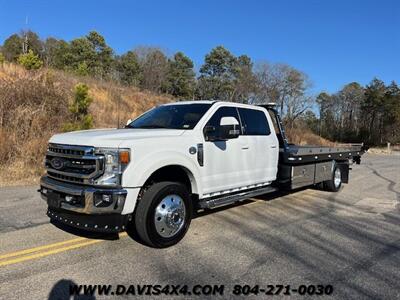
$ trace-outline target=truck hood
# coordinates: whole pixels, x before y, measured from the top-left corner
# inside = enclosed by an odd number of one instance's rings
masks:
[[[78,131],[54,135],[49,142],[59,144],[80,145],[84,146],[107,147],[119,147],[122,142],[133,140],[151,138],[161,138],[166,137],[179,136],[183,134],[185,130],[167,129],[96,129],[94,130],[90,130]]]

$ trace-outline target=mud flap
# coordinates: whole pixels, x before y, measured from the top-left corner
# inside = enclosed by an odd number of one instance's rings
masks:
[[[349,181],[349,162],[347,161],[345,162],[336,162],[337,167],[339,167],[341,172],[342,182],[347,184]]]

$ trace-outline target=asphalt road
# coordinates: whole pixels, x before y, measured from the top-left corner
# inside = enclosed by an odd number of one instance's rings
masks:
[[[233,298],[231,291],[235,284],[259,285],[264,288],[269,284],[290,284],[292,288],[301,285],[331,284],[334,290],[332,295],[326,298],[345,299],[400,299],[400,156],[382,156],[366,154],[360,166],[353,166],[350,181],[339,193],[330,193],[314,189],[308,189],[285,195],[270,195],[200,216],[193,220],[190,230],[182,242],[168,249],[154,249],[146,247],[127,236],[78,237],[62,230],[50,223],[45,215],[46,207],[36,192],[37,187],[0,188],[0,299],[68,299],[69,283],[84,284],[111,284],[115,287],[119,284],[188,284],[225,284],[224,298]],[[117,296],[102,297],[97,295],[97,299],[111,299]],[[294,293],[293,298],[304,298]],[[267,298],[259,294],[256,298]]]

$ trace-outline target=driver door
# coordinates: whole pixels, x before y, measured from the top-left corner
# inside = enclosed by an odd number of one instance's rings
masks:
[[[229,139],[225,141],[204,141],[204,166],[201,170],[202,174],[201,179],[202,177],[203,194],[205,195],[218,192],[222,192],[243,186],[246,180],[247,167],[244,155],[247,153],[242,149],[243,145],[241,133],[238,138]],[[206,124],[204,128],[203,133],[205,132],[207,127],[211,126],[215,127],[215,132],[218,133],[220,122],[222,117],[233,117],[239,122],[239,128],[241,128],[239,115],[237,109],[234,107],[220,107],[211,117]]]

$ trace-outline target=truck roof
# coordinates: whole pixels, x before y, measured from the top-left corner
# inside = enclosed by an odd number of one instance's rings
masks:
[[[240,107],[248,107],[254,109],[266,108],[261,105],[255,105],[242,103],[226,101],[214,100],[188,100],[186,101],[181,101],[163,104],[165,106],[171,105],[175,105],[196,104],[212,104],[216,103],[221,104],[227,104],[231,105],[234,104]]]
[[[179,105],[192,104],[196,103],[197,104],[212,104],[217,101],[213,100],[188,100],[186,101],[180,101],[174,102],[163,104],[164,106],[173,105]]]

